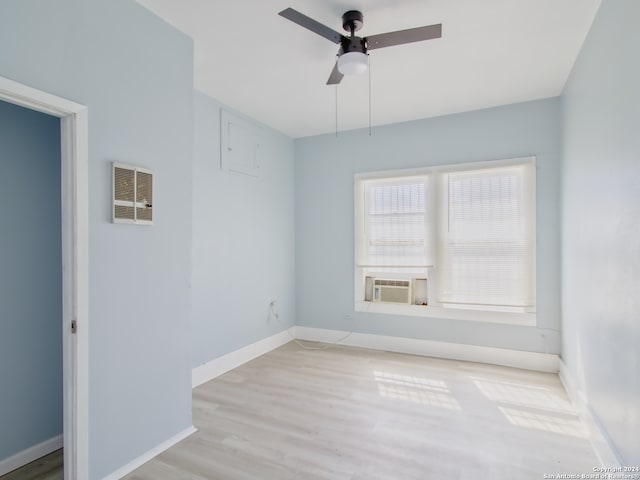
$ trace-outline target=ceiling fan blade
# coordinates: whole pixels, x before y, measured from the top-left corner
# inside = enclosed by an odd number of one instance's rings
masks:
[[[337,65],[337,60],[336,62],[326,84],[329,85],[339,84],[341,81],[344,75],[343,74],[339,72]]]
[[[344,36],[330,28],[303,14],[291,8],[288,8],[278,13],[279,15],[313,32],[337,44],[340,43]]]
[[[368,50],[404,44],[433,39],[442,37],[442,24],[436,24],[434,25],[420,27],[398,31],[375,35],[370,36],[365,38]]]

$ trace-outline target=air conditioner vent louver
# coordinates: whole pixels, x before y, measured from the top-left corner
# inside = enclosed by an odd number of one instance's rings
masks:
[[[408,287],[410,286],[410,281],[392,280],[375,279],[375,285],[386,286]]]
[[[113,223],[129,223],[149,225],[152,224],[153,216],[153,176],[151,171],[138,167],[129,166],[113,163]]]

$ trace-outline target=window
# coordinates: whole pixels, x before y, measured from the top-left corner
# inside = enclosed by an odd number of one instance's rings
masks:
[[[534,278],[534,159],[517,159],[515,160],[432,168],[405,174],[377,174],[356,176],[356,302],[400,303],[448,309],[458,309],[522,313],[535,311]]]
[[[427,177],[417,176],[415,177],[366,182],[364,219],[366,234],[366,245],[363,257],[369,267],[397,268],[401,271],[409,267],[424,267],[426,263],[426,189]]]
[[[531,287],[533,250],[531,202],[532,191],[528,187],[526,166],[509,167],[443,174],[446,191],[444,219],[446,223],[441,230],[440,263],[442,269],[440,302],[460,305],[479,305],[501,307],[532,308]]]

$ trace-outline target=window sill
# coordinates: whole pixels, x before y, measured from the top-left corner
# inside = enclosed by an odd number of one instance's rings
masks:
[[[536,326],[536,313],[528,313],[498,312],[488,311],[468,310],[431,306],[409,305],[404,305],[363,301],[355,301],[355,312],[361,312],[409,316],[427,318],[437,318],[468,321],[476,321],[488,323],[493,323],[508,324],[522,326]]]

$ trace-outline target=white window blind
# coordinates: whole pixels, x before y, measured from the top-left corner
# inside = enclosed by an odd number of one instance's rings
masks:
[[[533,306],[534,251],[533,174],[531,165],[519,165],[509,167],[445,173],[441,180],[443,199],[440,206],[439,264],[440,272],[440,301],[444,304],[451,304],[524,308]]]
[[[407,178],[391,178],[384,181],[372,180],[364,182],[364,219],[365,240],[360,257],[364,267],[424,267],[426,263],[426,235],[427,213],[426,176],[418,176]]]

